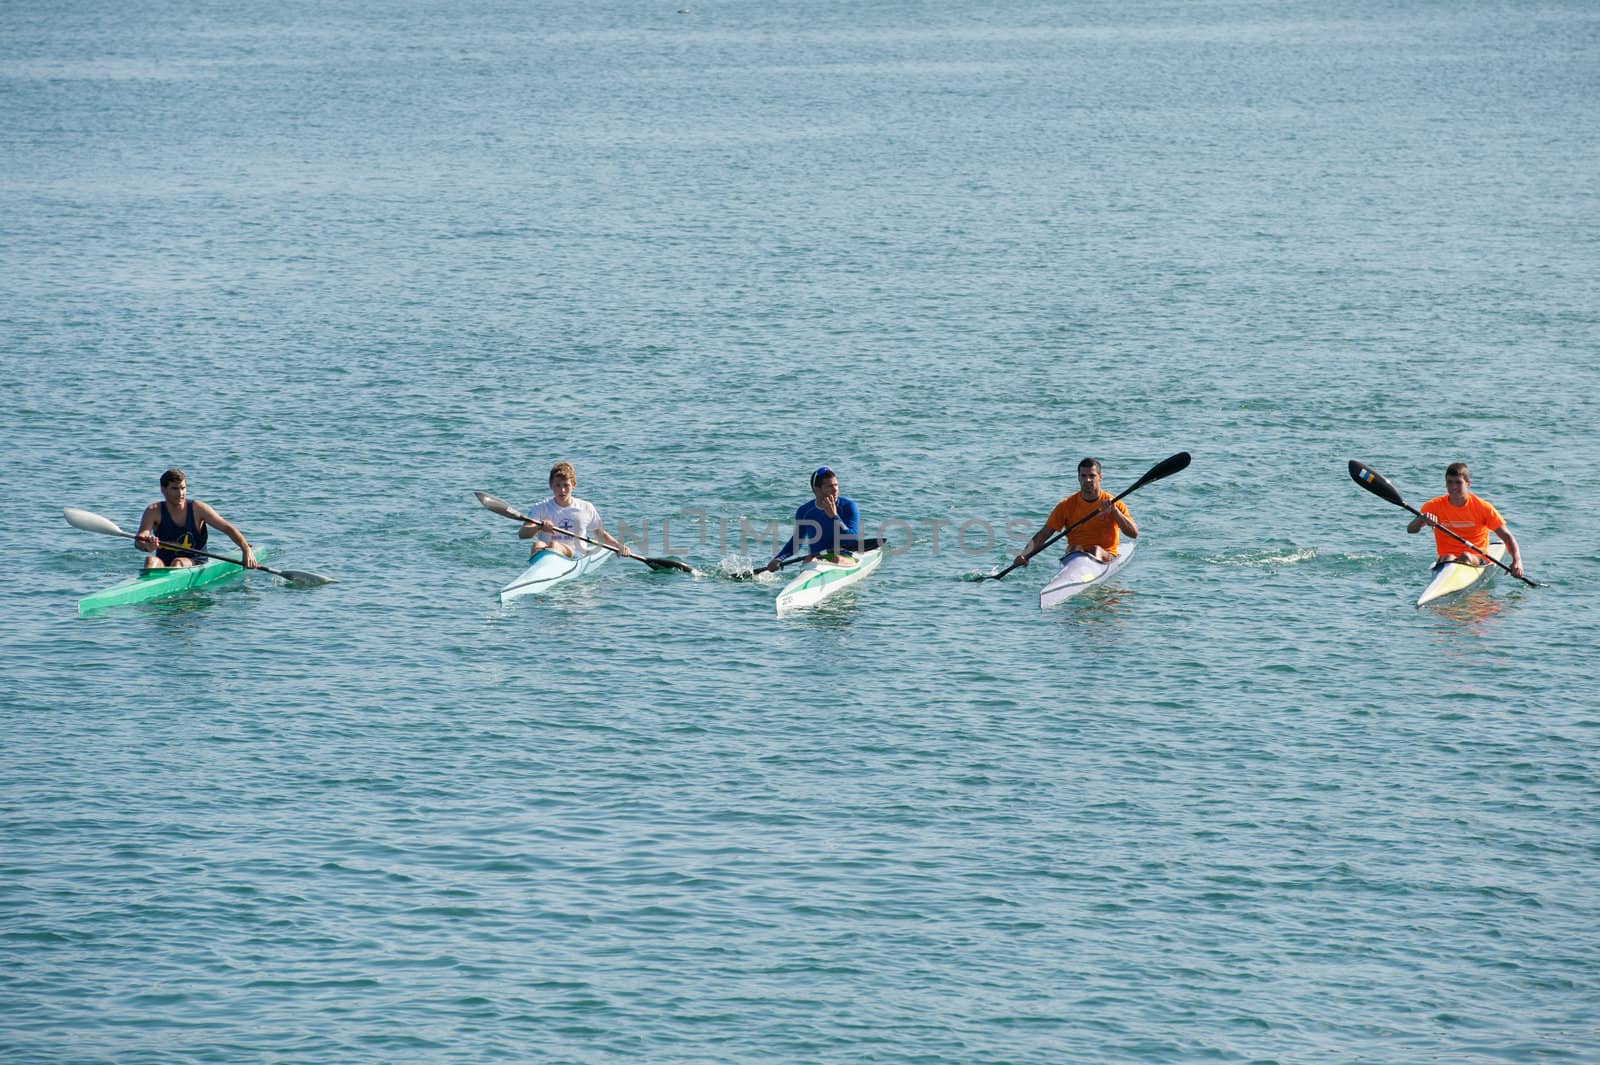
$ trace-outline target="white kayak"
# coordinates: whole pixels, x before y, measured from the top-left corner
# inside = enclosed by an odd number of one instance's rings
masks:
[[[840,591],[860,581],[878,567],[882,560],[882,548],[874,548],[855,555],[837,556],[839,561],[830,561],[824,558],[815,559],[803,565],[795,577],[782,589],[776,601],[776,609],[779,614],[795,609],[813,606]]]
[[[1433,577],[1416,602],[1416,606],[1423,606],[1487,582],[1499,568],[1488,563],[1480,566],[1456,563],[1435,564]],[[1503,542],[1491,541],[1488,546],[1488,554],[1497,561],[1502,561],[1507,549]]]
[[[1042,609],[1057,605],[1095,585],[1102,583],[1126,566],[1133,556],[1136,544],[1126,542],[1121,553],[1113,557],[1109,563],[1103,563],[1084,553],[1072,552],[1065,556],[1057,573],[1040,591],[1040,604]]]
[[[604,564],[612,556],[610,550],[597,550],[577,558],[570,558],[554,550],[544,549],[532,556],[526,569],[513,581],[499,592],[500,602],[505,603],[524,596],[541,594],[558,584],[580,577]]]

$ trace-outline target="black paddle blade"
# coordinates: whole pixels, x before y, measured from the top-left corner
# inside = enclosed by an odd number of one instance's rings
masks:
[[[640,558],[653,571],[670,570],[684,572],[693,574],[695,571],[692,566],[672,559],[654,558]]]
[[[747,569],[732,571],[727,570],[724,562],[724,568],[719,568],[716,574],[734,581],[753,581],[758,579],[764,571],[764,564],[759,565],[753,564]]]
[[[1139,488],[1154,481],[1165,478],[1183,470],[1191,464],[1191,456],[1188,451],[1178,453],[1159,463],[1151,469],[1128,489],[1122,495],[1126,495]]]
[[[1364,464],[1352,458],[1347,465],[1350,475],[1355,482],[1366,490],[1392,504],[1406,509],[1410,509],[1397,489],[1384,477]]]

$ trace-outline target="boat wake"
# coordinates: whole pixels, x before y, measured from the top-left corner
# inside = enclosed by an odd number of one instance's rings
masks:
[[[776,575],[756,571],[756,561],[748,556],[740,555],[732,555],[720,559],[715,575],[735,580],[747,581],[751,580],[766,581],[773,579]]]
[[[1265,548],[1256,550],[1218,555],[1203,556],[1203,561],[1211,564],[1252,568],[1259,568],[1292,565],[1314,560],[1319,556],[1317,548]]]

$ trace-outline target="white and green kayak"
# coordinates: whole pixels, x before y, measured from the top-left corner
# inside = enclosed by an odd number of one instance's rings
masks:
[[[217,560],[210,560],[198,565],[183,567],[163,567],[143,570],[138,575],[78,600],[78,611],[80,618],[111,607],[175,598],[199,588],[220,583],[243,574],[245,569],[234,563]]]
[[[782,589],[776,601],[776,609],[779,614],[794,610],[813,606],[863,579],[882,562],[882,548],[874,548],[857,554],[818,558],[803,565],[795,577]]]
[[[1499,568],[1493,564],[1473,565],[1452,562],[1435,564],[1434,576],[1416,602],[1416,606],[1428,605],[1488,582]],[[1497,562],[1503,561],[1507,549],[1502,541],[1490,541],[1487,554]]]

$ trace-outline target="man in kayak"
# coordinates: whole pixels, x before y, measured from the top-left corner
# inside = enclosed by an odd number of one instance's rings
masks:
[[[1446,494],[1429,500],[1419,508],[1421,513],[1408,524],[1407,531],[1414,534],[1426,526],[1433,526],[1438,559],[1435,566],[1450,562],[1478,566],[1488,563],[1489,534],[1494,531],[1510,552],[1510,569],[1514,576],[1523,577],[1523,569],[1519,545],[1497,510],[1492,504],[1469,492],[1470,476],[1468,463],[1454,461],[1445,470]],[[1474,545],[1470,550],[1440,529],[1448,529]]]
[[[795,512],[795,531],[764,568],[768,572],[776,571],[783,560],[795,555],[810,557],[822,554],[846,554],[856,549],[859,543],[859,509],[854,501],[839,494],[838,476],[829,468],[825,466],[816,470],[809,480],[814,499],[801,505]]]
[[[592,548],[573,537],[597,539],[623,557],[634,557],[629,549],[604,529],[598,512],[590,502],[578,498],[573,494],[577,483],[574,467],[567,461],[559,461],[550,470],[548,483],[553,495],[529,508],[527,512],[531,520],[518,529],[519,538],[532,540],[530,556],[546,549],[555,551],[568,557],[580,557]]]
[[[1101,562],[1108,562],[1118,554],[1120,534],[1136,539],[1139,534],[1137,526],[1123,503],[1101,488],[1102,465],[1094,458],[1084,458],[1077,467],[1079,491],[1060,501],[1014,561],[1015,566],[1027,566],[1032,554],[1038,551],[1053,534],[1063,531],[1084,518],[1089,518],[1069,533],[1066,553],[1081,552]]]
[[[186,498],[187,480],[183,471],[174,467],[161,474],[160,483],[163,499],[150,504],[143,514],[135,543],[139,550],[156,552],[145,561],[146,568],[186,567],[198,564],[204,558],[189,551],[161,548],[160,543],[171,544],[178,548],[204,549],[210,527],[214,526],[231,538],[240,549],[244,568],[256,568],[253,550],[241,532],[206,503]]]

